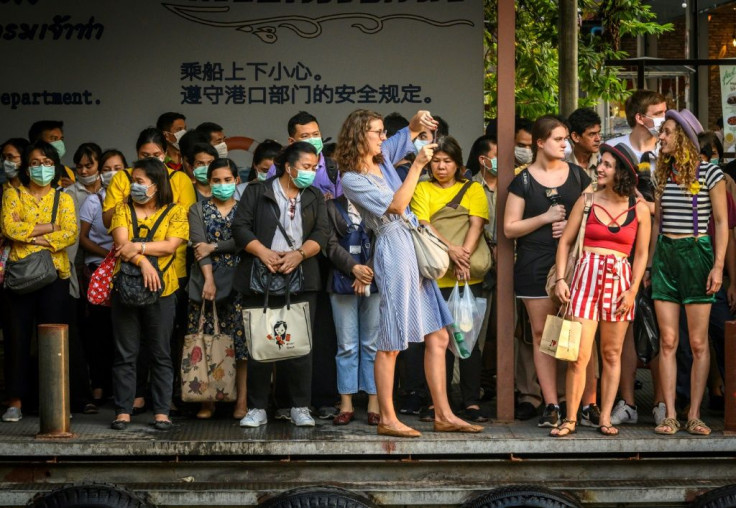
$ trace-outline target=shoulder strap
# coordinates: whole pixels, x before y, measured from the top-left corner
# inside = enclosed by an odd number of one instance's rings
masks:
[[[272,208],[276,219],[277,226],[286,240],[292,250],[294,250],[294,245],[292,240],[281,223],[279,215],[276,210],[278,209],[278,205],[275,205],[277,209]]]
[[[128,205],[131,216],[131,221],[133,232],[133,237],[138,238],[140,233],[137,216],[134,206],[132,201],[128,201]]]
[[[352,225],[354,225],[355,224],[351,221],[346,209],[345,208],[339,200],[340,199],[335,199],[333,203],[334,203],[335,207],[345,221],[348,228]]]
[[[52,208],[52,212],[51,223],[55,223],[57,215],[60,197],[60,193],[61,193],[59,190],[55,190],[54,200]]]
[[[468,180],[454,197],[446,206],[447,207],[455,209],[458,207],[461,201],[471,184],[473,183],[472,180]]]
[[[586,225],[587,221],[593,202],[593,193],[584,193],[584,206],[583,215],[575,245],[577,249],[578,253],[578,259],[582,256],[583,247]]]
[[[339,178],[339,174],[337,164],[332,158],[328,157],[324,157],[325,167],[328,177],[332,183],[336,185]]]
[[[169,203],[159,217],[158,217],[153,226],[149,231],[148,235],[146,237],[146,241],[148,242],[152,241],[155,233],[165,217],[168,213],[173,207],[175,203]]]

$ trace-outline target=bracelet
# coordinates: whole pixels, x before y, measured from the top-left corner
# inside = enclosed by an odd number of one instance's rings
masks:
[[[305,258],[306,260],[307,256],[305,252],[302,248],[297,249],[297,250],[302,256],[304,260]]]
[[[559,278],[555,280],[555,284],[560,281],[566,280],[565,279],[565,277],[561,277],[563,278]]]
[[[145,255],[146,244],[147,243],[143,242],[141,244],[141,250],[140,254]]]
[[[140,267],[140,265],[143,259],[144,259],[143,256],[139,255],[137,255],[134,259],[133,261],[136,266]]]

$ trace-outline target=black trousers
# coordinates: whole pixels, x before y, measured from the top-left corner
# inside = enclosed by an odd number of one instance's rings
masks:
[[[91,304],[85,300],[83,303],[85,311],[83,320],[80,320],[80,329],[89,371],[91,389],[101,388],[106,396],[112,393],[112,368],[114,352],[114,343],[111,311],[111,307]]]
[[[250,357],[247,362],[247,389],[248,407],[254,409],[267,409],[268,405],[271,383],[271,376],[275,369],[274,380],[287,390],[283,395],[284,400],[277,401],[281,407],[307,407],[311,406],[312,366],[312,352],[299,358],[275,362],[259,362]],[[307,302],[309,307],[311,326],[315,330],[315,322],[317,299],[317,292],[306,292],[291,297],[291,303]],[[242,296],[243,308],[262,307],[264,300],[263,295]],[[269,296],[269,308],[277,308],[285,306],[285,296]],[[313,332],[313,345],[315,340]]]

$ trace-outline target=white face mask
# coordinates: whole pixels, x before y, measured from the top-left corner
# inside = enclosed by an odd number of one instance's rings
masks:
[[[661,126],[665,122],[666,118],[664,117],[652,118],[648,117],[646,118],[650,118],[653,122],[653,127],[648,129],[652,136],[659,136]]]
[[[419,138],[415,139],[413,143],[418,154],[420,152],[423,147],[430,143],[430,141],[428,140],[421,140]]]
[[[532,151],[530,148],[515,146],[514,149],[514,155],[516,160],[521,164],[531,164],[533,156]]]
[[[110,183],[117,171],[109,171],[105,172],[102,172],[101,175],[102,185],[106,188],[108,187]]]
[[[180,149],[179,144],[181,138],[188,132],[184,129],[172,134],[175,137],[175,141],[171,144],[178,150]]]
[[[228,152],[227,145],[225,141],[222,142],[216,145],[214,145],[215,150],[218,152],[218,157],[221,158],[226,158],[228,154]]]
[[[96,175],[83,176],[79,175],[78,174],[77,179],[81,184],[85,186],[94,184],[100,176],[99,174],[94,174]]]

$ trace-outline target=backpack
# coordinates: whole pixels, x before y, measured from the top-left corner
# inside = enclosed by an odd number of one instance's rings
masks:
[[[355,259],[357,263],[364,265],[368,263],[372,256],[372,244],[371,239],[362,222],[358,224],[352,222],[345,208],[339,200],[335,198],[334,203],[337,210],[345,221],[347,225],[347,233],[339,239],[339,244]],[[354,290],[352,286],[354,279],[339,270],[334,270],[333,274],[332,289],[334,294],[354,294]],[[378,290],[374,280],[371,284],[370,290],[372,295]]]
[[[144,286],[141,268],[132,263],[121,261],[120,268],[114,279],[114,289],[118,295],[120,302],[124,305],[134,307],[141,307],[156,303],[164,290],[163,274],[167,271],[175,259],[175,253],[164,268],[160,269],[158,265],[158,258],[154,256],[145,256],[157,271],[162,286],[157,291],[151,291]],[[140,231],[137,218],[133,204],[129,203],[133,233],[132,242],[151,242],[159,226],[174,204],[170,203],[163,211],[145,237],[140,237]]]

